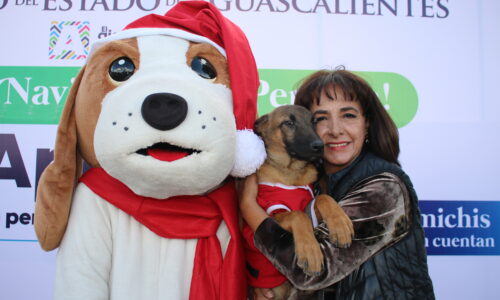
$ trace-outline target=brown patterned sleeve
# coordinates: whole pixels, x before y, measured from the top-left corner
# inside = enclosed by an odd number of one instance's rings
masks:
[[[323,271],[315,276],[308,276],[297,266],[292,235],[283,229],[271,218],[266,219],[257,229],[255,233],[255,244],[274,265],[291,281],[293,285],[302,290],[318,290],[329,286],[345,277],[380,250],[398,241],[408,232],[410,199],[407,189],[402,181],[396,176],[390,173],[382,173],[366,179],[354,187],[339,203],[352,220],[355,228],[355,237],[350,247],[342,249],[334,246],[329,239],[328,230],[324,223],[315,228],[315,234],[325,258]]]

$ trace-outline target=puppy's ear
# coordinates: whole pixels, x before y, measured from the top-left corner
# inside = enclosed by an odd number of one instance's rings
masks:
[[[41,175],[37,189],[34,227],[39,243],[44,250],[49,251],[58,247],[63,236],[67,225],[72,198],[77,179],[80,175],[82,167],[82,160],[80,156],[77,152],[77,137],[76,124],[74,110],[75,100],[80,83],[84,73],[85,67],[83,67],[77,76],[69,93],[62,113],[57,131],[56,142],[54,152],[54,160],[47,167]]]
[[[257,119],[254,124],[254,131],[257,135],[262,136],[262,133],[267,125],[269,118],[270,117],[266,114]]]

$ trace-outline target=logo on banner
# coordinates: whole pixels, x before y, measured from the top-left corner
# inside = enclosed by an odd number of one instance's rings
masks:
[[[101,30],[97,37],[98,37],[98,39],[106,38],[108,36],[115,33],[112,29],[107,26],[101,26]]]
[[[366,80],[377,94],[380,100],[394,121],[398,128],[404,127],[414,119],[418,109],[418,96],[415,88],[409,80],[400,74],[389,72],[353,72]],[[278,106],[294,103],[295,94],[301,80],[315,71],[309,70],[283,70],[261,69],[259,72],[261,84],[259,90],[258,109],[259,115],[265,114],[271,111]]]
[[[85,59],[88,57],[90,49],[90,29],[88,21],[60,21],[62,22],[52,21],[50,29],[49,48],[49,59],[54,60],[80,60]]]
[[[500,240],[500,201],[419,201],[419,206],[421,210],[421,222],[425,232],[425,243],[428,255],[500,255],[500,248],[498,244]]]

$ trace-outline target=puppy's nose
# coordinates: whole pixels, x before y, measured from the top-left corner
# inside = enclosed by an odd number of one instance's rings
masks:
[[[188,108],[186,100],[178,95],[169,93],[155,93],[157,94],[152,94],[146,97],[142,105],[141,111],[144,121],[154,128],[160,130],[170,130],[176,127],[182,123],[186,117]]]
[[[321,153],[323,152],[324,144],[321,140],[315,140],[311,142],[310,146],[313,151],[313,152],[317,153]]]

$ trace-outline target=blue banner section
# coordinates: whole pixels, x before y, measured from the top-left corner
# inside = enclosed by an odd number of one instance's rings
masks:
[[[500,255],[500,248],[498,244],[500,241],[500,201],[419,201],[419,205],[421,210],[421,222],[425,232],[425,241],[428,255]]]

